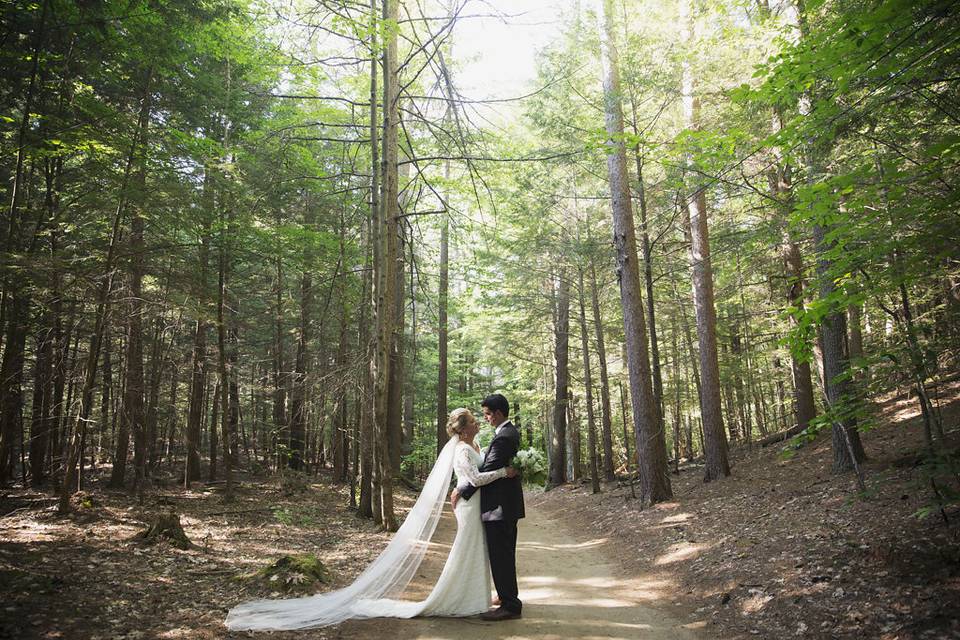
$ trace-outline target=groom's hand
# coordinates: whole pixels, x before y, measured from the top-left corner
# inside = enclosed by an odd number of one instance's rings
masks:
[[[459,492],[456,487],[450,494],[450,498],[451,508],[455,508],[460,496]]]

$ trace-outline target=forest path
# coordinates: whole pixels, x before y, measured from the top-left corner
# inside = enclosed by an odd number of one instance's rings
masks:
[[[526,517],[519,525],[517,557],[520,596],[524,603],[522,619],[494,623],[475,619],[420,618],[409,620],[379,619],[344,623],[333,637],[346,639],[363,638],[389,638],[395,640],[556,640],[569,638],[631,640],[693,640],[704,637],[654,605],[656,601],[669,602],[677,598],[671,593],[673,585],[662,580],[641,578],[625,580],[617,576],[616,557],[625,551],[615,549],[612,541],[604,538],[585,540],[572,534],[561,521],[549,518],[540,508],[528,501]],[[424,597],[440,571],[456,525],[446,510],[435,538],[444,551],[429,555],[413,586],[417,597]]]

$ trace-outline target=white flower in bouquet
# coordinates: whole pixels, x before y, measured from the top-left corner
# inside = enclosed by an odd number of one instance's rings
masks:
[[[511,460],[510,465],[520,473],[521,478],[524,483],[542,485],[546,480],[547,463],[544,454],[538,450],[532,447],[519,450],[515,456]]]

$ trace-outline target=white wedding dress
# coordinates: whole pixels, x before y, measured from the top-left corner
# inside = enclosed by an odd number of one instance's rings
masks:
[[[454,511],[457,522],[457,531],[448,557],[440,576],[431,593],[424,601],[416,602],[396,600],[362,600],[357,603],[357,609],[366,617],[410,618],[417,616],[467,616],[486,612],[490,606],[491,582],[489,562],[480,514],[480,499],[472,500],[459,500]],[[467,443],[458,443],[454,455],[454,467],[458,486],[468,482],[479,487],[506,476],[506,469],[484,472],[477,471],[481,461],[480,453]]]
[[[445,500],[452,469],[456,473],[458,486],[467,482],[479,487],[506,476],[506,469],[479,473],[480,455],[470,444],[460,442],[455,435],[443,449],[413,508],[387,548],[349,587],[304,598],[253,601],[239,605],[229,612],[225,623],[231,630],[283,630],[311,628],[335,624],[350,618],[411,618],[417,616],[469,616],[487,611],[490,605],[491,581],[489,564],[480,514],[480,499],[459,500],[454,511],[457,521],[457,532],[444,568],[429,596],[421,602],[398,599],[418,567],[434,531]]]

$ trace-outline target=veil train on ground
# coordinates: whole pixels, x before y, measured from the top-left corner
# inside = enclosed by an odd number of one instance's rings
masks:
[[[338,590],[306,597],[287,599],[261,599],[240,604],[229,611],[224,624],[231,630],[287,630],[311,628],[332,625],[351,618],[376,617],[375,608],[369,606],[369,600],[398,598],[406,588],[421,563],[440,518],[453,470],[454,451],[460,438],[454,434],[441,451],[413,507],[387,547],[350,585]],[[366,604],[362,607],[354,606],[360,600]]]

